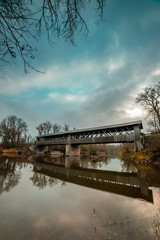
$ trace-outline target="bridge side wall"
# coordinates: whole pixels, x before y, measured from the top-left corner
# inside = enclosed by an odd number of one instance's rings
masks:
[[[143,146],[140,142],[141,127],[138,123],[129,128],[126,128],[118,129],[116,133],[116,126],[115,129],[111,129],[111,132],[107,132],[110,130],[108,130],[105,132],[87,132],[84,134],[75,135],[77,134],[75,132],[74,134],[70,133],[57,135],[52,135],[37,137],[37,140],[36,145],[39,146],[60,145],[65,145],[66,147],[66,156],[79,156],[80,154],[80,146],[78,145],[85,144],[89,144],[114,143],[118,143],[133,142],[135,145],[135,151],[137,151],[141,150]]]

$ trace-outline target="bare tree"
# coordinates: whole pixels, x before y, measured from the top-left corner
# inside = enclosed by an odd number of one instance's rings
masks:
[[[35,59],[35,52],[38,50],[32,44],[32,38],[38,39],[42,32],[46,31],[48,38],[49,42],[51,43],[55,42],[55,37],[62,37],[66,41],[74,43],[76,33],[84,32],[82,34],[87,34],[89,30],[88,29],[86,22],[83,16],[83,11],[91,5],[92,7],[95,3],[98,15],[99,13],[99,19],[101,19],[103,15],[104,4],[106,0],[61,0],[43,0],[39,1],[31,0],[7,0],[3,1],[0,1],[0,63],[11,63],[16,61],[17,57],[19,57],[23,60],[24,66],[24,70],[27,74],[28,68],[30,68],[39,71],[30,63],[30,59]]]
[[[43,123],[42,123],[38,125],[39,126],[35,128],[39,131],[38,132],[39,136],[41,136],[43,132],[43,127],[44,129]]]
[[[53,135],[55,133],[59,133],[65,131],[63,132],[68,131],[69,131],[69,126],[68,124],[64,124],[64,126],[62,126],[56,123],[53,124],[48,121],[41,123],[36,128],[38,131],[39,136],[43,135],[50,134],[52,128]]]
[[[28,129],[28,127],[26,123],[22,118],[18,118],[16,121],[16,125],[17,139],[17,146],[19,144],[20,140],[21,137],[24,132],[25,136]]]
[[[62,128],[62,126],[57,124],[58,123],[55,123],[52,125],[53,133],[56,133],[61,132]]]
[[[160,80],[155,86],[151,86],[144,88],[142,92],[138,94],[137,98],[136,99],[136,103],[140,103],[141,105],[146,111],[152,119],[152,123],[157,126],[158,123],[158,128],[160,128]]]
[[[156,115],[154,111],[151,115],[150,113],[148,117],[147,115],[147,119],[150,119],[148,121],[148,125],[152,128],[157,132],[160,132],[160,126]]]
[[[25,121],[21,118],[19,118],[13,115],[10,115],[3,119],[0,124],[0,136],[2,139],[2,143],[6,145],[13,146],[18,145],[22,136],[27,132],[28,128],[28,127]]]
[[[38,125],[39,126],[35,128],[38,130],[39,135],[45,134],[49,134],[52,128],[52,124],[48,121],[41,123]]]
[[[63,131],[66,132],[64,131],[69,131],[69,125],[68,124],[64,124]]]
[[[43,123],[44,125],[44,129],[47,135],[48,134],[49,134],[52,128],[52,124],[48,121],[47,121]]]

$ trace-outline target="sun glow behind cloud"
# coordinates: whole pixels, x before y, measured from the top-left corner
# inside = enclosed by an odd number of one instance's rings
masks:
[[[153,77],[154,76],[159,76],[160,74],[160,68],[157,69],[152,72]]]
[[[139,117],[140,118],[144,117],[144,112],[141,108],[137,107],[133,107],[135,108],[125,110],[128,116],[128,117],[133,118]]]

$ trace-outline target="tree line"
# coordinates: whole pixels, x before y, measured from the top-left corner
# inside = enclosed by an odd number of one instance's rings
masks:
[[[46,122],[40,123],[36,128],[40,137],[40,135],[45,135],[53,133],[53,134],[56,133],[64,132],[69,131],[69,126],[68,124],[64,124],[64,126],[60,125],[56,123],[52,124],[51,122],[47,121]]]
[[[7,147],[15,147],[19,146],[20,143],[26,143],[33,142],[34,139],[33,138],[28,132],[28,125],[23,119],[13,115],[12,115],[5,117],[0,123],[0,137],[2,144],[2,146]],[[56,123],[53,124],[48,121],[47,121],[39,124],[36,128],[38,132],[39,135],[44,135],[58,132],[62,132],[69,131],[69,126],[68,124],[64,124],[64,126],[60,125]]]
[[[22,141],[22,138],[26,138],[27,134],[26,136],[28,130],[28,126],[26,122],[21,118],[19,118],[13,115],[12,115],[5,117],[0,123],[0,136],[2,141],[2,145],[6,146],[7,147],[14,147],[19,145],[20,141]]]

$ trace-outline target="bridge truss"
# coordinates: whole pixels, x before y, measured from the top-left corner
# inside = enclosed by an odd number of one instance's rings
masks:
[[[141,129],[143,128],[142,123],[141,121],[135,121],[133,122],[114,125],[104,126],[100,127],[83,129],[64,132],[46,135],[38,136],[36,140],[36,144],[40,146],[41,145],[45,146],[46,145],[57,145],[62,144],[60,145],[73,144],[71,145],[78,144],[91,144],[110,143],[114,143],[133,142],[139,140],[141,133]]]

